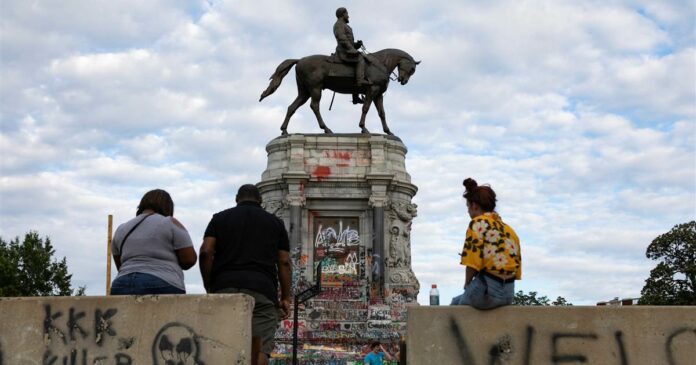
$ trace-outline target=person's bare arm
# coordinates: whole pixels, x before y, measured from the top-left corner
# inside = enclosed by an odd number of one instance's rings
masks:
[[[187,270],[195,265],[197,261],[196,253],[193,247],[186,247],[181,249],[175,250],[180,267],[184,270]]]
[[[466,286],[472,281],[474,277],[478,272],[479,271],[468,266],[466,268],[465,287]]]
[[[289,316],[290,311],[291,289],[291,282],[292,272],[290,259],[288,251],[280,250],[278,252],[278,274],[280,283],[281,295],[280,308],[283,312],[285,319]]]
[[[384,354],[387,361],[388,359],[388,361],[392,360],[392,356],[389,353],[389,352],[384,349],[383,345],[380,344],[380,348]]]
[[[183,270],[187,270],[196,264],[197,258],[196,253],[192,246],[188,246],[190,247],[185,247],[175,250],[176,255],[180,266]],[[174,231],[174,236],[175,242],[185,242],[190,243],[191,239],[184,225],[174,217],[170,217],[172,224],[184,231]]]
[[[205,237],[200,249],[199,254],[199,265],[203,282],[206,292],[210,292],[211,277],[213,262],[215,251],[216,239],[213,237]]]

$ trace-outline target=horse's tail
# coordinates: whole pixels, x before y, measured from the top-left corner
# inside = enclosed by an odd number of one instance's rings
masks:
[[[300,60],[298,59],[287,59],[279,65],[274,73],[270,78],[271,82],[265,91],[261,95],[259,101],[262,101],[266,97],[272,94],[280,85],[283,79],[294,65]]]

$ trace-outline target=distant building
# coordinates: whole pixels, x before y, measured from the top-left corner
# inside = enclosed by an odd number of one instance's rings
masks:
[[[596,306],[618,306],[637,305],[640,298],[631,298],[619,299],[619,297],[615,297],[614,299],[607,301],[598,302]]]

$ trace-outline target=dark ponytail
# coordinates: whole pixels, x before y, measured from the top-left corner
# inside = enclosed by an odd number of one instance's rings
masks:
[[[491,212],[495,210],[496,204],[496,194],[490,186],[484,185],[479,187],[475,180],[471,178],[467,178],[462,182],[466,190],[464,197],[469,203],[475,203],[481,207],[484,212]]]

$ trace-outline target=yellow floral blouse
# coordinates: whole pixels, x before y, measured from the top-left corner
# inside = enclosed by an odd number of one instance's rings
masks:
[[[504,223],[498,214],[494,212],[487,212],[472,219],[467,230],[464,246],[461,256],[461,264],[470,267],[479,271],[483,270],[503,277],[507,277],[514,273],[516,280],[521,279],[521,251],[518,237],[512,228]]]

